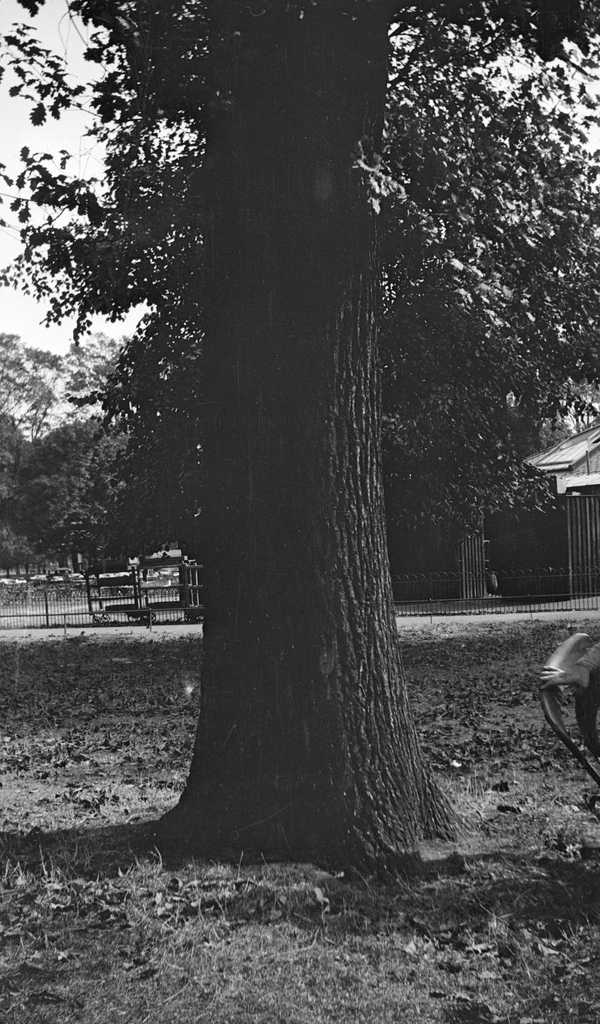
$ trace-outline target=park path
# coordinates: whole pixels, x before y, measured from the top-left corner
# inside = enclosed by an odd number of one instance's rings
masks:
[[[430,629],[446,635],[458,634],[480,628],[486,629],[496,623],[556,622],[560,626],[570,623],[597,621],[600,635],[600,611],[588,610],[519,612],[509,613],[477,613],[446,615],[397,616],[396,621],[399,634]],[[0,642],[12,642],[55,641],[61,639],[79,639],[110,640],[121,639],[126,642],[132,640],[159,641],[163,639],[202,636],[202,624],[178,624],[168,625],[156,624],[150,629],[143,626],[85,626],[40,628],[0,629]]]

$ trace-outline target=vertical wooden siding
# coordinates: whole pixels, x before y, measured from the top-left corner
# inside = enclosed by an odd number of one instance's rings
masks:
[[[568,495],[567,500],[567,522],[568,528],[570,592],[573,597],[596,594],[600,589],[600,495],[593,495]]]

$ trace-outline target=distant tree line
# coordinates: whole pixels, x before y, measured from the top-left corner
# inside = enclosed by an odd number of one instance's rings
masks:
[[[199,447],[194,435],[189,436],[187,418],[171,408],[167,396],[156,379],[156,367],[148,367],[149,377],[154,376],[154,384],[145,383],[144,423],[154,418],[154,438],[137,436],[131,417],[121,414],[119,397],[127,371],[131,345],[98,334],[70,348],[65,356],[25,345],[17,336],[0,333],[0,569],[51,558],[82,555],[86,563],[148,551],[175,537],[192,552],[198,547]],[[128,394],[136,396],[133,383]],[[180,457],[187,447],[187,460]]]
[[[127,437],[122,429],[103,425],[99,395],[115,365],[119,344],[102,336],[93,337],[85,347],[72,347],[64,357],[26,345],[16,336],[0,333],[0,567],[6,568],[46,558],[81,552],[87,559],[115,543],[113,520],[124,483],[120,468]]]

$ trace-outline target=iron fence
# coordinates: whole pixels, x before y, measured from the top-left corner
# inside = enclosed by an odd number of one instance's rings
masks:
[[[102,588],[102,592],[88,592],[85,581],[70,583],[35,584],[13,581],[9,584],[0,583],[0,629],[73,627],[80,626],[125,625],[135,623],[142,625],[200,622],[202,615],[202,594],[200,585],[144,586],[135,594],[133,586]]]
[[[398,615],[446,615],[472,613],[477,614],[518,612],[591,610],[600,609],[600,565],[576,572],[572,569],[545,567],[526,570],[510,570],[486,573],[482,596],[465,596],[464,585],[460,572],[450,572],[425,574],[409,573],[395,576],[393,580],[394,597]]]
[[[89,592],[84,581],[71,582],[33,583],[13,580],[0,580],[0,629],[77,627],[111,625],[191,623],[201,621],[203,610],[202,585],[189,583],[164,586],[145,584],[137,589],[127,584]],[[600,610],[600,565],[580,571],[550,568],[505,571],[487,575],[485,592],[480,596],[464,596],[464,581],[460,572],[396,575],[393,580],[394,596],[398,615],[438,615],[549,611]]]

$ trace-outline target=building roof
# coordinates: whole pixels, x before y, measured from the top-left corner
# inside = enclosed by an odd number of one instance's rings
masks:
[[[543,472],[552,473],[570,471],[585,459],[586,455],[598,445],[600,451],[600,425],[597,424],[571,437],[570,437],[547,449],[528,458],[527,463]]]

